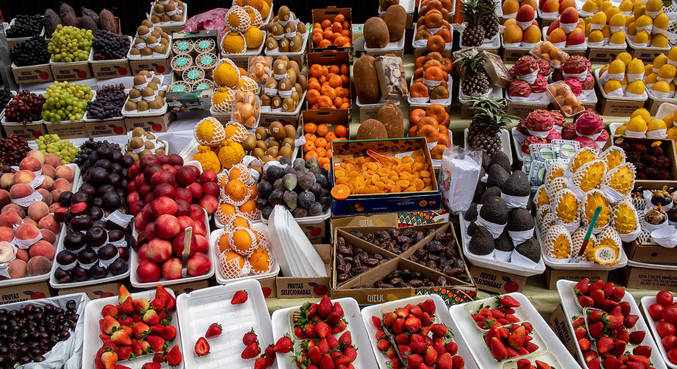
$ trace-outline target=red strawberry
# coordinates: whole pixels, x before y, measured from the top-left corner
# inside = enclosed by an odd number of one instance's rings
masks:
[[[398,344],[409,344],[410,340],[410,337],[406,334],[402,333],[395,336],[395,342]]]
[[[424,360],[427,365],[431,366],[436,362],[439,355],[435,349],[431,346],[428,346],[423,355]]]
[[[147,336],[151,331],[150,327],[146,324],[142,322],[137,322],[132,325],[133,333],[136,338],[143,338]]]
[[[208,328],[205,334],[205,337],[208,338],[214,337],[220,335],[222,332],[222,328],[220,324],[218,323],[212,323]]]
[[[149,343],[145,340],[132,340],[132,348],[134,355],[139,356],[149,353],[151,350]]]
[[[331,329],[331,334],[337,334],[344,331],[347,327],[346,322],[342,320],[340,321],[339,321],[337,325],[332,328]]]
[[[346,331],[346,332],[342,334],[339,338],[339,343],[346,346],[350,346],[352,343],[352,337],[350,331]]]
[[[244,290],[239,290],[237,291],[236,291],[231,300],[231,304],[235,305],[236,304],[241,304],[247,301],[248,297],[248,293]]]
[[[128,367],[123,365],[117,364],[115,365],[115,369],[132,369]]]
[[[381,351],[386,351],[389,347],[390,349],[390,343],[385,339],[379,339],[377,343],[377,348]]]
[[[164,326],[160,324],[156,324],[152,326],[151,325],[149,335],[162,336],[163,331],[165,326]]]
[[[421,323],[420,319],[412,315],[409,315],[404,322],[406,330],[411,333],[417,332],[421,327]]]
[[[307,355],[311,362],[311,363],[316,364],[320,364],[323,355],[321,351],[318,346],[314,346],[308,349],[308,353]]]
[[[377,317],[376,316],[372,316],[371,319],[372,319],[372,323],[377,330],[382,328],[382,324],[381,320]]]
[[[242,341],[245,346],[247,346],[250,344],[258,341],[258,338],[256,334],[252,328],[251,330],[245,333],[242,338]]]
[[[254,364],[254,369],[264,369],[268,366],[266,361],[266,357],[260,356],[262,357],[257,358]]]
[[[634,327],[639,317],[638,315],[627,315],[624,320],[624,326],[630,329]]]
[[[151,335],[146,338],[146,339],[150,345],[151,350],[154,352],[164,351],[164,347],[166,342],[165,339],[159,336],[155,336]]]
[[[150,302],[145,298],[139,298],[141,299],[132,300],[133,306],[134,304],[135,311],[141,313],[146,310],[150,307]]]
[[[104,333],[107,334],[111,334],[116,330],[120,328],[120,324],[119,323],[116,319],[111,316],[104,316],[104,318],[100,320],[99,321],[100,330]]]
[[[114,351],[111,349],[107,349],[101,354],[101,358],[100,358],[105,369],[114,369],[117,361],[118,359],[118,354]]]
[[[298,327],[294,327],[294,336],[301,339],[307,338],[306,337],[302,328]]]
[[[434,337],[444,337],[448,334],[450,330],[444,324],[436,323],[431,326],[431,333],[432,331]]]
[[[331,311],[336,313],[341,317],[345,316],[344,315],[344,311],[342,308],[341,304],[339,302],[335,302]]]
[[[427,299],[427,300],[420,304],[424,312],[429,313],[427,314],[432,315],[435,313],[436,309],[436,307],[433,300],[431,299]]]
[[[328,316],[332,309],[332,304],[328,296],[324,295],[321,300],[318,306],[317,310],[320,317],[325,318]]]
[[[132,344],[131,339],[128,334],[127,331],[121,329],[114,332],[111,337],[111,341],[117,345],[124,346],[131,346]]]
[[[396,315],[400,318],[406,318],[409,314],[409,310],[406,308],[399,308],[395,310]]]
[[[317,344],[323,354],[325,353],[329,353],[330,349],[329,345],[326,338],[322,338]]]
[[[649,358],[651,355],[652,349],[650,346],[642,345],[640,346],[636,346],[633,350],[633,354],[643,356]]]
[[[418,368],[424,361],[420,354],[411,354],[407,356],[407,366],[410,368]]]
[[[582,327],[579,327],[575,329],[575,333],[576,339],[578,339],[586,337],[587,333],[586,329]]]
[[[612,282],[608,282],[603,285],[602,289],[604,292],[606,297],[609,298],[611,295],[613,291],[614,287],[614,283]]]
[[[176,337],[177,333],[176,329],[174,326],[168,325],[169,326],[164,326],[163,333],[162,331],[162,336],[165,340],[170,341],[171,341]]]
[[[590,350],[591,346],[591,341],[586,338],[582,338],[578,340],[578,344],[582,352],[585,352]]]
[[[182,355],[178,346],[179,345],[174,345],[170,351],[168,352],[166,356],[167,362],[170,366],[177,366],[181,363],[182,359]]]
[[[339,314],[335,312],[330,312],[327,317],[326,320],[329,325],[334,326],[339,322],[341,318]]]
[[[130,346],[119,346],[117,352],[119,361],[120,360],[127,360],[132,353],[132,347]]]
[[[520,303],[515,299],[511,296],[507,295],[503,295],[505,296],[500,297],[500,304],[503,306],[510,308],[516,307],[520,307]]]
[[[147,363],[143,364],[142,369],[161,369],[161,364],[159,363],[153,362],[149,362],[151,363]]]
[[[276,356],[274,349],[274,344],[269,344],[264,351],[264,355],[265,359],[266,367],[271,366],[272,366],[275,360]]]
[[[605,369],[617,369],[621,367],[623,363],[620,359],[617,358],[612,356],[610,356],[606,358],[605,357],[604,364]]]
[[[244,350],[242,351],[241,356],[242,359],[250,359],[256,357],[260,352],[261,351],[259,346],[257,342],[253,342],[246,346]]]
[[[630,355],[629,358],[630,362],[635,361],[633,362],[638,362],[643,364],[642,367],[647,368],[651,367],[650,362],[648,356],[640,355]]]
[[[330,355],[326,354],[322,357],[322,358],[319,364],[319,369],[334,369],[335,367],[333,360]]]
[[[509,335],[508,340],[508,344],[515,349],[518,349],[522,347],[526,341],[527,331],[526,333],[526,328],[522,326],[520,326],[517,328]]]
[[[454,355],[456,355],[458,349],[458,345],[454,342],[448,342],[445,346],[445,350],[453,356]]]
[[[524,344],[524,348],[530,353],[536,351],[540,347],[531,341],[529,341]]]
[[[610,298],[618,302],[625,296],[625,287],[616,287],[612,290]]]
[[[590,325],[589,326],[589,332],[591,337],[596,339],[602,336],[604,328],[604,324],[600,321],[597,322]],[[576,330],[581,329],[585,330],[584,328],[580,327]]]
[[[489,343],[490,349],[491,352],[495,359],[500,361],[506,359],[508,356],[506,348],[503,344],[498,338],[494,337],[493,337]]]
[[[159,311],[163,310],[167,304],[168,300],[165,296],[156,296],[151,302],[150,304],[153,308],[154,310]]]
[[[118,314],[118,310],[117,306],[111,304],[107,304],[102,308],[101,315],[104,316],[109,316],[116,317]]]
[[[594,306],[594,301],[590,296],[584,295],[585,296],[581,296],[578,298],[579,304],[583,307],[589,307]]]
[[[595,358],[588,362],[587,363],[588,369],[601,369],[601,363],[599,358]]]
[[[589,287],[589,278],[584,278],[575,285],[574,289],[577,295],[586,295],[588,291]]]
[[[537,369],[552,369],[550,365],[546,363],[539,360],[535,360],[536,368]]]
[[[423,353],[426,349],[427,346],[425,342],[419,341],[417,342],[413,342],[410,344],[410,348],[413,353]]]
[[[165,357],[163,353],[159,352],[157,353],[155,353],[153,357],[153,362],[159,363],[163,363],[165,361]]]
[[[614,347],[614,340],[608,337],[600,337],[598,341],[597,342],[597,351],[601,354],[605,353],[609,351]]]
[[[607,315],[608,321],[607,325],[606,325],[608,329],[617,329],[623,327],[624,321],[623,317],[618,315]]]
[[[152,310],[148,310],[143,314],[143,318],[142,318],[144,322],[150,325],[152,325],[160,323],[160,319],[159,316],[156,311],[151,309]]]
[[[574,319],[574,321],[572,323],[573,327],[576,328],[585,324],[585,320],[581,317]]]
[[[318,322],[315,326],[314,331],[316,336],[320,338],[324,338],[331,334],[331,329],[327,323],[323,322]]]
[[[134,306],[131,298],[129,298],[122,302],[119,307],[119,311],[125,314],[130,314],[134,312]]]
[[[638,345],[644,340],[646,331],[634,331],[629,334],[629,341],[631,344]]]
[[[601,306],[605,299],[605,292],[600,289],[590,292],[589,296],[593,299],[593,300],[596,306]]]

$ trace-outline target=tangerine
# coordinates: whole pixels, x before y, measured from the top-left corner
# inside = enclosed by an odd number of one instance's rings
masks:
[[[344,184],[337,184],[332,188],[331,193],[332,197],[333,197],[338,200],[345,200],[349,196],[351,192],[350,188],[346,185]]]
[[[339,125],[334,128],[334,132],[337,137],[347,137],[348,133],[347,127],[343,125]]]
[[[268,250],[261,248],[254,250],[254,251],[249,259],[250,264],[252,269],[255,273],[263,273],[267,272],[270,268],[271,260]]]
[[[312,134],[316,132],[317,130],[317,125],[314,123],[306,123],[304,126],[304,130],[306,133],[310,133]]]
[[[230,237],[231,241],[234,250],[240,254],[250,254],[254,247],[254,241],[248,229],[237,227]]]
[[[244,200],[247,195],[247,188],[244,183],[239,180],[232,180],[226,185],[225,192],[231,199],[237,202]]]

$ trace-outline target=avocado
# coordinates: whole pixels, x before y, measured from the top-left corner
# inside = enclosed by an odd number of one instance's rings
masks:
[[[498,164],[492,164],[487,171],[488,176],[487,181],[487,186],[497,186],[502,188],[505,182],[509,178],[509,174],[503,167]]]
[[[478,214],[477,209],[477,205],[476,203],[472,203],[464,215],[464,220],[470,222],[474,222],[476,219]]]
[[[533,237],[528,240],[524,242],[516,247],[516,251],[520,254],[526,257],[536,263],[540,262],[541,252],[539,243]]]
[[[530,198],[527,203],[526,209],[533,215],[531,216],[536,216],[537,208],[535,203],[533,200],[533,198]]]
[[[516,170],[510,175],[504,183],[502,187],[502,192],[508,195],[515,196],[528,196],[530,193],[530,188],[528,179],[525,173],[520,170]]]
[[[484,203],[486,199],[493,197],[500,197],[501,191],[500,187],[494,186],[492,187],[488,187],[481,197],[479,203]]]
[[[508,233],[504,231],[494,242],[496,250],[505,251],[509,252],[513,250],[514,246],[512,240],[508,234]]]
[[[485,152],[487,151],[483,151],[482,154],[482,169],[487,170],[491,164],[491,157]]]
[[[471,237],[477,233],[480,227],[475,224],[477,223],[474,222],[472,222],[468,225],[467,234]]]
[[[481,202],[481,198],[484,193],[486,189],[486,185],[483,183],[478,181],[478,183],[476,187],[473,199],[473,203],[474,202],[478,203]]]
[[[509,212],[506,205],[505,201],[499,197],[490,197],[484,201],[480,210],[480,216],[487,221],[497,224],[505,225],[508,220],[508,216]]]
[[[502,151],[497,151],[491,158],[490,164],[488,165],[498,164],[502,167],[508,172],[510,172],[511,168],[510,161],[507,155]]]
[[[533,217],[530,212],[526,209],[521,208],[517,208],[510,211],[508,218],[507,230],[512,231],[525,231],[534,228],[535,223]]]
[[[476,255],[487,255],[494,251],[494,240],[492,236],[485,228],[481,227],[477,227],[477,231],[472,237],[470,241],[468,246],[470,252]]]

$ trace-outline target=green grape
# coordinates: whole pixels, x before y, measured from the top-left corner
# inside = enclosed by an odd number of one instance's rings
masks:
[[[89,30],[81,29],[75,27],[59,25],[52,35],[52,37],[48,45],[48,50],[52,56],[52,61],[59,62],[65,62],[84,61],[88,59],[91,47],[93,37],[93,33]]]
[[[47,121],[54,122],[69,120],[74,121],[83,119],[86,110],[87,102],[91,100],[93,96],[92,89],[84,84],[80,84],[65,82],[55,82],[48,87],[45,96],[46,102],[43,106],[42,118]]]
[[[57,134],[48,134],[40,137],[36,140],[40,151],[49,154],[56,154],[64,164],[69,163],[74,159],[79,149],[67,140],[61,140]]]

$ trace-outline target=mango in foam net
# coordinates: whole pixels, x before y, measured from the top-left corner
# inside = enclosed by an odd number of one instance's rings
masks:
[[[556,209],[556,217],[564,223],[571,223],[575,221],[578,215],[578,202],[575,196],[571,191],[564,190],[557,193],[558,199]]]
[[[580,177],[578,177],[578,186],[582,191],[587,192],[598,187],[600,184],[602,178],[606,172],[606,164],[601,160],[595,160],[587,165],[583,168],[581,168],[582,172]]]
[[[597,207],[602,207],[602,211],[600,212],[599,216],[595,225],[596,228],[601,228],[609,224],[610,217],[609,206],[607,201],[605,197],[601,191],[597,190],[594,190],[586,193],[585,200],[583,208],[584,212],[584,218],[589,225],[592,220],[594,214]]]
[[[537,190],[535,198],[536,198],[536,202],[537,208],[540,208],[541,206],[548,205],[550,204],[550,200],[547,195],[547,193],[545,189],[545,185],[541,185]]]
[[[630,201],[623,201],[616,207],[613,213],[613,217],[614,225],[615,229],[621,234],[626,234],[631,233],[635,231],[637,227],[637,215],[636,211],[634,207]]]

